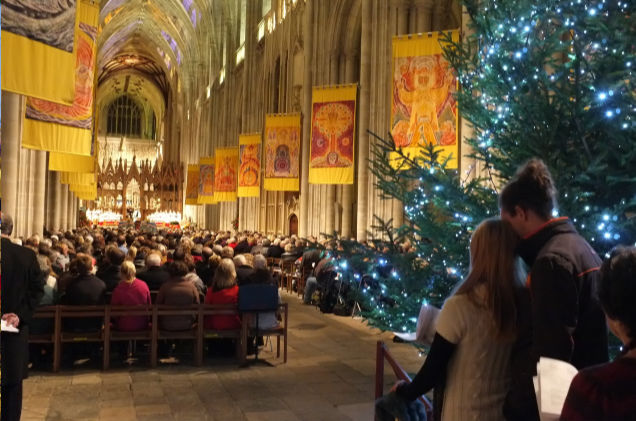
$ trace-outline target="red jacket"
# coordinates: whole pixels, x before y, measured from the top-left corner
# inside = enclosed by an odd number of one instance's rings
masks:
[[[120,305],[130,306],[133,305],[151,305],[151,299],[150,292],[146,283],[136,278],[131,284],[123,281],[119,283],[112,293],[111,304],[115,306]],[[122,331],[136,331],[146,329],[149,323],[149,318],[141,316],[123,316],[118,318],[114,321],[115,329]]]
[[[239,289],[238,285],[234,285],[234,286],[217,291],[214,291],[212,287],[208,289],[205,299],[205,304],[232,304],[237,305],[238,301],[238,293]],[[242,324],[238,315],[212,315],[210,316],[206,316],[204,323],[206,329],[223,330],[239,329]]]

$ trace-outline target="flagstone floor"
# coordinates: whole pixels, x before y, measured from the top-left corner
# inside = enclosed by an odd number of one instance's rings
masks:
[[[315,307],[303,305],[297,297],[284,293],[284,300],[290,304],[289,352],[287,364],[283,364],[267,344],[261,356],[275,366],[253,365],[240,369],[232,359],[208,359],[202,367],[189,366],[187,362],[150,369],[139,364],[130,368],[122,366],[104,372],[94,368],[75,369],[68,367],[55,374],[47,372],[34,372],[24,385],[23,421],[79,421],[83,420],[124,421],[212,420],[217,421],[369,421],[373,420],[373,408],[376,340],[384,340],[400,364],[411,373],[417,372],[423,360],[412,346],[391,341],[392,335],[369,328],[358,319],[321,314]],[[395,382],[390,367],[386,364],[385,388]]]

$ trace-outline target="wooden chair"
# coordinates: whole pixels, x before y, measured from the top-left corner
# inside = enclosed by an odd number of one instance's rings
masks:
[[[239,291],[239,310],[244,316],[242,327],[242,337],[243,355],[247,354],[247,347],[248,337],[267,336],[277,336],[277,358],[280,358],[280,337],[282,336],[284,340],[284,363],[287,363],[287,340],[288,318],[288,303],[279,304],[278,301],[279,296],[275,286],[263,284],[252,284],[243,286]],[[258,327],[258,317],[254,327],[250,327],[250,321],[257,313],[280,310],[282,308],[283,314],[283,323],[274,328],[269,329]],[[256,351],[255,360],[258,361],[258,353]]]
[[[59,306],[59,323],[60,327],[58,340],[60,349],[56,360],[54,357],[54,370],[59,369],[60,365],[60,361],[63,345],[65,343],[95,342],[100,343],[104,343],[104,337],[103,322],[107,305],[93,305],[81,306],[67,305],[65,306]],[[85,319],[87,318],[101,318],[102,324],[98,329],[94,330],[82,331],[68,330],[64,328],[64,319]]]
[[[199,320],[199,304],[193,304],[188,306],[160,305],[156,305],[152,315],[152,334],[151,357],[151,365],[153,368],[157,366],[157,345],[159,340],[177,339],[182,340],[193,340],[193,347],[194,361],[195,365],[200,365],[202,361],[202,344],[201,346],[202,338],[199,334],[199,330],[198,326]],[[163,316],[189,316],[193,318],[193,323],[191,329],[175,331],[160,329],[160,318]]]
[[[37,308],[33,315],[33,319],[42,320],[49,320],[52,322],[50,326],[50,331],[39,333],[34,333],[30,330],[29,339],[29,343],[40,344],[53,344],[53,371],[57,372],[60,365],[56,366],[55,362],[60,360],[60,344],[58,340],[60,336],[61,323],[60,322],[60,311],[58,306],[46,306]]]
[[[199,336],[201,338],[200,345],[202,348],[206,339],[230,338],[236,340],[236,356],[241,366],[244,362],[245,356],[242,351],[242,325],[239,329],[218,330],[205,328],[205,317],[208,316],[235,315],[239,316],[238,307],[234,304],[218,304],[214,305],[206,304],[201,304],[199,308],[198,324]],[[203,359],[203,348],[198,355]],[[197,364],[202,364],[202,361]]]
[[[289,260],[287,261],[281,261],[281,289],[284,285],[287,292],[292,292],[292,285],[295,268],[294,261]]]
[[[149,341],[151,350],[149,354],[153,355],[153,349],[157,344],[152,340],[153,336],[153,329],[150,323],[152,318],[155,307],[141,305],[143,306],[107,306],[105,312],[104,335],[104,358],[103,365],[104,369],[108,369],[110,364],[110,342],[133,341]],[[148,317],[148,328],[137,331],[119,331],[114,329],[111,324],[117,317],[125,316]]]

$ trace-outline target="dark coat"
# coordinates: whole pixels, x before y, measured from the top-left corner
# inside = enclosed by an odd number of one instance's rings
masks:
[[[164,283],[170,279],[170,275],[164,268],[157,266],[151,266],[146,270],[137,274],[137,277],[146,283],[151,291],[158,291]]]
[[[77,305],[81,306],[92,305],[101,305],[106,303],[105,295],[106,293],[106,284],[100,279],[94,275],[89,274],[87,275],[78,275],[68,285],[64,294],[61,299],[61,303],[65,305]],[[63,321],[63,329],[76,332],[92,332],[101,329],[103,322],[103,318],[99,317],[86,317],[84,318],[69,318]]]
[[[558,218],[551,221],[537,233],[523,239],[518,252],[530,268],[528,282],[532,299],[533,339],[534,356],[537,360],[540,355],[570,362],[579,369],[608,361],[608,332],[604,313],[597,296],[597,289],[600,278],[601,260],[592,248],[578,233],[568,218]]]
[[[254,273],[254,269],[251,267],[247,265],[241,265],[237,267],[236,266],[237,279],[237,283],[239,286],[245,284],[249,283],[249,277]]]
[[[520,244],[518,252],[530,269],[527,281],[531,297],[528,322],[520,318],[519,334],[511,355],[512,385],[504,405],[504,415],[509,420],[539,420],[535,395],[532,384],[532,376],[536,374],[536,364],[540,356],[544,356],[567,361],[579,369],[608,361],[608,334],[604,313],[597,297],[597,287],[600,275],[601,260],[588,243],[578,234],[568,218],[558,218],[550,221],[537,232],[525,237]],[[527,312],[520,307],[518,316],[522,316]]]
[[[234,251],[234,255],[236,255],[250,253],[251,249],[251,247],[247,241],[248,240],[245,240],[240,242],[235,246]]]
[[[267,252],[267,253],[263,255],[266,257],[279,258],[283,255],[283,250],[280,246],[276,245],[272,245],[268,247]]]
[[[109,264],[103,268],[100,268],[96,274],[97,277],[103,281],[106,285],[107,291],[112,292],[121,280],[120,265],[115,265]]]
[[[28,248],[16,245],[6,238],[2,238],[1,242],[2,284],[1,290],[2,314],[14,313],[21,319],[18,327],[19,333],[1,333],[2,379],[2,385],[18,384],[28,375],[28,345],[29,325],[33,314],[43,294],[43,288],[46,275],[40,270],[35,253]]]
[[[209,265],[208,261],[195,262],[195,269],[197,274],[202,281],[206,285],[210,285],[213,276],[213,272]]]
[[[199,292],[193,282],[183,278],[173,278],[166,282],[162,285],[157,296],[156,304],[164,304],[176,306],[188,306],[192,304],[198,304],[200,301]],[[160,316],[159,323],[161,329],[172,331],[177,331],[188,330],[192,328],[195,321],[194,317],[176,315],[174,316]]]
[[[277,285],[273,278],[271,272],[267,269],[258,269],[253,271],[253,272],[248,278],[246,284],[266,284]]]

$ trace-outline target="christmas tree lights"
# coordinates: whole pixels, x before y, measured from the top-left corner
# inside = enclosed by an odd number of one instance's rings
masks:
[[[457,95],[460,114],[474,129],[467,142],[473,150],[466,155],[476,160],[479,171],[473,166],[460,173],[446,169],[434,146],[425,147],[420,156],[408,157],[395,150],[392,138],[377,140],[370,167],[384,198],[398,198],[404,205],[406,223],[398,229],[392,229],[392,222],[378,220],[374,228],[383,237],[363,244],[343,240],[334,255],[339,278],[351,284],[364,316],[373,326],[392,331],[414,331],[418,312],[424,301],[439,307],[466,274],[469,266],[468,245],[475,226],[485,218],[498,214],[497,200],[499,187],[509,179],[523,162],[532,157],[541,157],[551,170],[559,191],[557,215],[568,215],[579,231],[603,257],[616,244],[636,244],[636,90],[633,69],[636,57],[636,3],[627,1],[537,0],[468,0],[463,3],[470,18],[469,29],[458,44],[447,38],[442,40],[445,56],[457,73],[460,89]],[[401,169],[392,168],[388,159],[391,152],[398,153],[405,162]],[[403,250],[408,242],[413,249]]]

